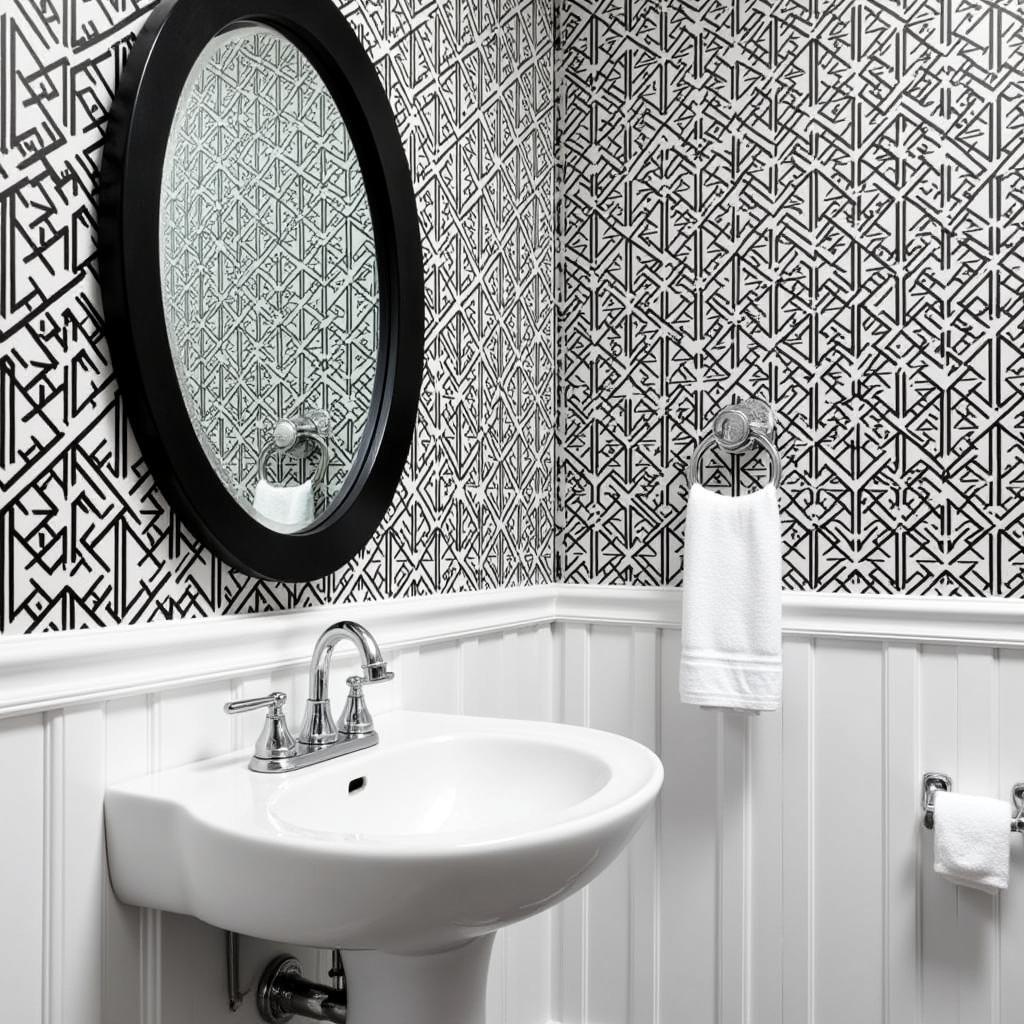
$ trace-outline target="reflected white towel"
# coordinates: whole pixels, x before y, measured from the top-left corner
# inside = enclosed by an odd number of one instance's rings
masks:
[[[292,486],[278,487],[262,479],[257,484],[254,492],[253,507],[259,513],[279,526],[299,528],[310,524],[314,518],[314,500],[311,480]]]
[[[934,867],[936,872],[957,884],[992,893],[1008,888],[1011,810],[1008,802],[992,798],[937,791],[934,798]]]
[[[781,537],[777,491],[774,485],[740,497],[721,496],[696,484],[690,488],[686,522],[680,677],[680,696],[683,703],[756,711],[777,710],[781,701]]]

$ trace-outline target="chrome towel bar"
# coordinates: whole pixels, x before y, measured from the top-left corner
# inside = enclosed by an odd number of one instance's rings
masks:
[[[925,772],[922,778],[922,806],[924,828],[934,829],[935,795],[937,791],[952,792],[952,779],[948,774],[937,772]],[[1010,830],[1014,832],[1024,832],[1024,782],[1016,782],[1011,789],[1011,799],[1015,815],[1010,821]]]

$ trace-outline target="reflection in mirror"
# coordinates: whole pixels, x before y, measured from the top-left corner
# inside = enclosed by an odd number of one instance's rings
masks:
[[[343,488],[369,416],[376,369],[379,295],[373,232],[365,187],[351,139],[331,94],[302,52],[283,35],[264,25],[238,24],[214,38],[201,53],[181,94],[165,156],[161,186],[160,261],[165,321],[180,383],[197,436],[228,490],[255,518],[279,532],[293,532],[311,524]]]

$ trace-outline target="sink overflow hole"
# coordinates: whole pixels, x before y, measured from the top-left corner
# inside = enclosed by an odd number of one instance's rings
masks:
[[[350,794],[362,790],[366,784],[366,779],[364,775],[363,777],[353,778],[348,784],[348,791]]]

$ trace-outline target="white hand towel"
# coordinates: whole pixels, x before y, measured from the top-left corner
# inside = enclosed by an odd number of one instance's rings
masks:
[[[311,480],[297,485],[281,487],[273,485],[262,479],[257,483],[254,493],[253,506],[255,510],[278,526],[300,528],[308,525],[314,520],[314,500]]]
[[[721,496],[696,484],[690,488],[685,539],[680,680],[680,696],[683,703],[757,711],[777,710],[781,701],[781,537],[777,489],[773,486],[738,497]]]
[[[992,798],[939,791],[935,793],[934,826],[934,870],[956,884],[991,893],[1008,888],[1011,810],[1008,802]]]

